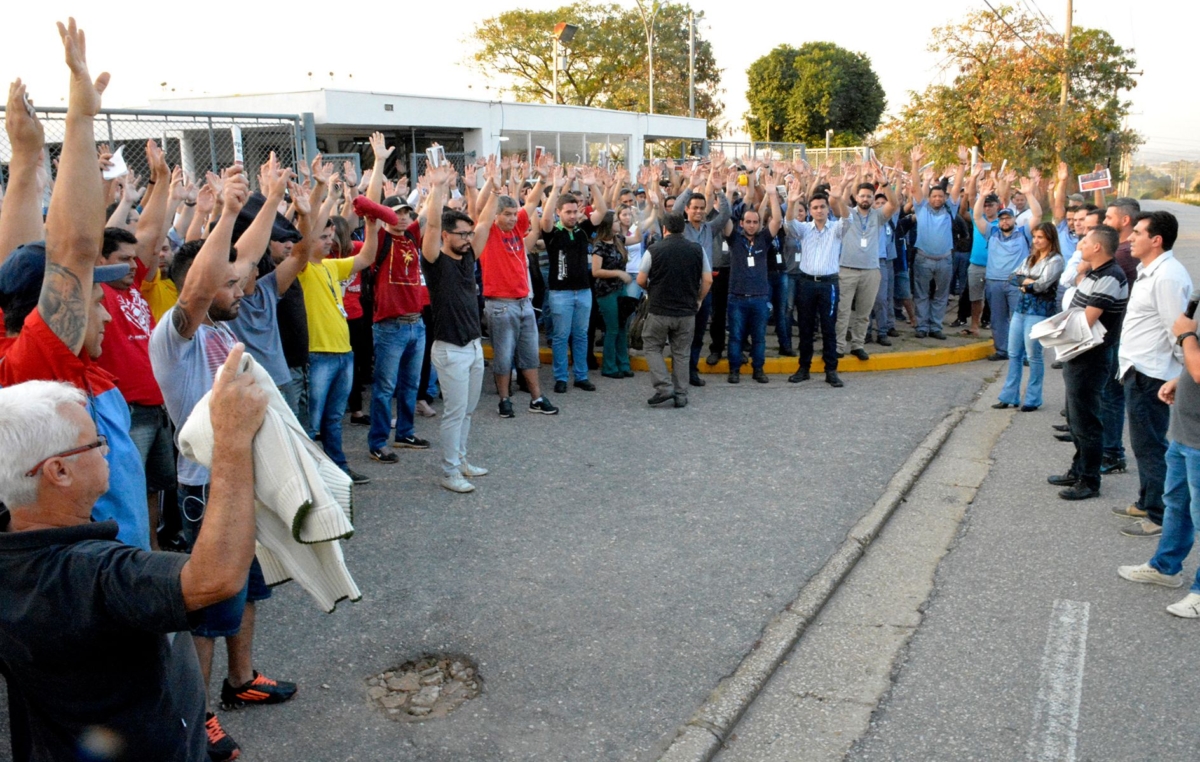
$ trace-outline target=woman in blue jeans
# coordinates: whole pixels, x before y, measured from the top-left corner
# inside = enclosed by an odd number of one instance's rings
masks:
[[[630,366],[628,351],[628,337],[626,324],[619,318],[618,300],[625,287],[633,279],[626,271],[627,256],[624,237],[614,230],[616,213],[609,210],[597,229],[591,256],[591,269],[594,296],[604,322],[604,343],[602,376],[619,379],[633,376]]]
[[[1064,268],[1057,232],[1053,224],[1044,221],[1033,230],[1031,254],[1010,278],[1021,292],[1016,309],[1011,317],[1008,338],[1008,374],[998,402],[991,407],[998,409],[1020,406],[1021,412],[1031,412],[1041,407],[1044,368],[1043,349],[1039,341],[1030,338],[1031,326],[1057,313],[1057,285]],[[1023,404],[1021,400],[1021,383],[1025,357],[1029,360],[1029,377]]]

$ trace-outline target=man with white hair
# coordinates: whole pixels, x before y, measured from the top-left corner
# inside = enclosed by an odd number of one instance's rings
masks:
[[[108,438],[98,433],[81,390],[58,381],[32,381],[0,389],[0,500],[0,572],[0,671],[7,679],[14,716],[23,722],[30,759],[112,758],[117,749],[122,759],[208,760],[214,715],[205,715],[205,691],[192,640],[173,634],[189,630],[189,614],[239,593],[255,551],[252,441],[266,413],[266,396],[249,375],[234,375],[244,350],[237,345],[213,391],[211,414],[215,440],[211,492],[205,521],[191,555],[145,551],[118,542],[116,521],[92,522],[93,504],[109,490]],[[212,759],[235,758],[235,744],[228,752]]]

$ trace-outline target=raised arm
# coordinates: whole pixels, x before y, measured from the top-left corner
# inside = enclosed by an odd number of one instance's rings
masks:
[[[554,228],[554,212],[556,208],[563,180],[563,174],[560,166],[553,167],[551,178],[551,190],[543,206],[543,213],[541,219],[541,228],[543,232],[548,232]]]
[[[171,173],[165,161],[164,153],[153,140],[147,140],[146,153],[151,172],[149,189],[136,230],[136,255],[148,272],[152,273],[158,271],[158,252],[166,225],[167,211],[171,195]]]
[[[10,87],[5,116],[5,127],[11,147],[11,157],[8,170],[8,182],[0,215],[0,265],[13,250],[24,244],[42,240],[45,234],[42,216],[42,190],[38,178],[44,144],[43,128],[36,115],[25,107],[26,87],[19,77]]]
[[[351,273],[357,273],[368,268],[373,265],[378,252],[379,238],[379,220],[368,217],[364,230],[364,242],[358,253],[354,257]]]
[[[432,187],[429,195],[426,209],[427,219],[426,225],[422,235],[422,255],[428,262],[436,262],[441,253],[442,210],[448,195],[448,185],[451,175],[445,166],[429,169]]]
[[[921,176],[921,170],[926,154],[923,146],[919,144],[912,148],[910,153],[911,167],[911,175],[910,180],[912,188],[912,199],[914,207],[919,205],[925,200],[925,191],[924,182]]]
[[[312,227],[314,220],[307,202],[307,198],[295,182],[289,180],[288,187],[293,200],[295,213],[294,224],[301,236],[301,240],[294,244],[288,257],[276,266],[275,271],[278,294],[282,297],[287,291],[308,262],[311,249],[315,240]]]
[[[964,146],[960,145],[957,150],[958,164],[954,179],[949,195],[950,201],[956,206],[960,204],[961,197],[966,169],[969,158],[969,150]]]
[[[232,246],[232,231],[238,214],[244,205],[249,194],[248,184],[241,165],[235,165],[229,169],[224,182],[224,202],[221,216],[196,256],[179,295],[177,304],[172,314],[174,326],[182,337],[190,339],[205,319],[218,290],[227,284],[229,257]]]
[[[1060,161],[1057,168],[1055,188],[1052,201],[1052,213],[1054,222],[1057,226],[1067,217],[1067,187],[1070,175],[1069,165],[1064,161]]]
[[[609,208],[604,196],[603,191],[597,183],[596,173],[594,169],[588,168],[581,172],[581,179],[583,183],[588,189],[592,196],[593,200],[593,210],[590,216],[590,220],[593,225],[599,226],[603,220]]]
[[[767,198],[769,199],[771,215],[767,228],[772,237],[777,236],[781,228],[783,218],[779,194],[776,184],[772,182],[767,188]]]
[[[981,184],[980,190],[976,198],[973,209],[973,220],[976,228],[983,237],[988,237],[990,233],[990,224],[984,214],[984,208],[986,196],[992,192],[995,182],[992,178],[987,178]]]
[[[94,136],[94,118],[101,108],[101,97],[109,81],[109,73],[102,73],[93,83],[87,65],[85,36],[71,17],[66,27],[59,22],[58,27],[71,77],[67,114],[58,175],[58,187],[52,195],[46,223],[46,269],[38,304],[40,316],[74,355],[82,349],[92,300],[93,270],[102,247],[105,203]]]
[[[234,243],[237,253],[237,274],[239,278],[247,277],[268,250],[278,208],[284,198],[292,173],[290,169],[281,167],[274,152],[271,152],[262,172],[263,190],[266,194],[266,198],[252,223],[248,226]]]
[[[1021,189],[1026,197],[1030,213],[1029,217],[1025,224],[1028,231],[1032,234],[1032,230],[1042,221],[1043,210],[1037,196],[1037,181],[1030,177],[1021,180]]]

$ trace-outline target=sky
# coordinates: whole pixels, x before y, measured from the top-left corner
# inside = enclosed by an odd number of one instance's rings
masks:
[[[326,87],[395,93],[499,99],[499,88],[467,63],[473,50],[468,41],[475,22],[514,8],[550,9],[567,5],[563,0],[459,0],[452,4],[405,2],[371,8],[357,25],[335,5],[306,2],[287,5],[211,0],[177,15],[163,3],[125,2],[118,8],[104,4],[40,0],[35,3],[9,3],[6,43],[0,47],[0,78],[23,77],[36,104],[61,105],[66,94],[66,71],[54,22],[74,13],[89,36],[89,59],[94,71],[110,70],[114,80],[103,101],[107,107],[141,107],[156,98],[299,90]],[[925,49],[932,28],[961,19],[968,11],[987,9],[984,0],[949,2],[862,0],[851,4],[811,6],[773,0],[748,7],[736,2],[693,0],[692,7],[706,14],[700,34],[711,42],[722,77],[726,122],[740,126],[746,109],[746,70],[752,62],[778,45],[827,40],[869,56],[886,92],[888,113],[898,112],[913,92],[950,76],[938,69],[939,55]],[[1121,45],[1135,48],[1139,86],[1125,96],[1133,102],[1129,124],[1145,138],[1138,161],[1200,160],[1200,99],[1194,97],[1194,30],[1200,18],[1200,4],[1183,0],[1074,0],[1075,25],[1107,29]],[[1056,30],[1065,27],[1066,0],[1006,0],[1009,4],[1040,9]],[[404,23],[390,21],[382,8],[401,9]],[[376,34],[379,28],[396,31],[394,41]],[[335,23],[323,23],[322,14],[335,13]]]

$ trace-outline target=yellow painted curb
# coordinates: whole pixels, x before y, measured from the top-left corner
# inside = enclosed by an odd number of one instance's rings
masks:
[[[993,351],[992,341],[984,341],[951,348],[933,348],[915,351],[892,352],[875,354],[864,362],[848,356],[839,362],[838,372],[870,372],[931,367],[971,362],[987,358]],[[798,359],[793,357],[770,357],[765,360],[764,371],[768,374],[792,374],[798,369]],[[699,372],[710,374],[727,374],[729,369],[728,363],[725,359],[710,367],[702,360],[699,364]],[[648,364],[643,356],[630,356],[631,369],[638,371],[648,371]],[[540,357],[542,364],[552,364],[552,353],[549,348],[540,348]],[[824,372],[824,364],[820,357],[819,353],[813,358],[812,373]],[[492,347],[486,343],[482,348],[485,358],[492,359]],[[601,361],[601,353],[595,353],[597,361]]]

